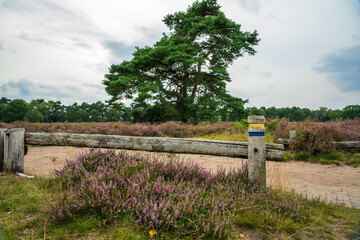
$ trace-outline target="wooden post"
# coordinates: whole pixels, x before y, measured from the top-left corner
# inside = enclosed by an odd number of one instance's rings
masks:
[[[4,163],[5,149],[5,138],[7,130],[8,129],[0,128],[0,172],[4,171],[3,170]],[[6,150],[7,152],[7,149]]]
[[[266,190],[266,158],[265,135],[265,116],[248,116],[248,121],[249,125],[248,132],[249,130],[248,147],[248,176],[251,181],[255,181],[259,182],[261,187]]]
[[[296,131],[292,130],[293,131],[289,131],[289,138],[291,142],[294,141],[295,141],[296,137]]]
[[[13,171],[11,172],[18,173],[23,173],[24,171],[24,149],[25,129],[23,128],[17,128],[13,129],[9,129],[5,135],[4,148],[5,152],[4,163],[4,170]],[[6,157],[6,153],[7,151],[7,155]]]

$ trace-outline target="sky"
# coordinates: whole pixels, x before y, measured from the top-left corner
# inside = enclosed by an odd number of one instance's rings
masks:
[[[165,15],[185,10],[194,0],[134,0],[130,1],[118,0],[60,0],[0,0],[0,97],[4,97],[29,101],[33,99],[59,100],[64,104],[103,101],[111,99],[106,93],[102,82],[111,64],[119,64],[125,60],[130,60],[135,47],[151,46],[162,37],[163,32],[170,32],[162,21]],[[296,107],[315,109],[322,107],[341,109],[348,105],[360,104],[360,0],[217,0],[227,17],[240,24],[243,31],[258,31],[261,41],[254,49],[258,52],[253,56],[245,56],[237,59],[228,70],[233,81],[226,86],[231,95],[249,100],[247,107],[255,106]]]

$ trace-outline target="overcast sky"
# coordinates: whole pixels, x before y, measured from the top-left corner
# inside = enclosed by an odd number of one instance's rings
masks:
[[[136,46],[152,45],[161,38],[163,32],[169,31],[161,20],[166,14],[184,11],[194,0],[102,0],[0,0],[0,96],[13,99],[21,98],[27,101],[32,99],[59,100],[65,104],[85,101],[89,103],[110,99],[101,83],[111,64],[116,64],[129,59]],[[232,80],[227,89],[232,95],[250,100],[248,106],[304,107],[316,109],[322,106],[334,109],[341,109],[347,105],[360,104],[360,0],[217,0],[227,17],[242,25],[242,30],[247,31],[257,30],[261,39],[254,56],[245,56],[236,60],[229,70]]]

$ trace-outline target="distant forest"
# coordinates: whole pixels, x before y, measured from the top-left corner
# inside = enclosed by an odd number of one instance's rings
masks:
[[[159,112],[153,111],[156,109],[140,109],[133,106],[128,107],[121,104],[110,104],[99,101],[91,104],[84,102],[81,104],[76,103],[67,106],[58,101],[46,101],[42,99],[33,100],[28,103],[21,99],[16,99],[12,100],[4,97],[0,98],[0,122],[4,122],[8,123],[16,121],[41,122],[112,122],[120,121],[129,122],[154,122],[156,123],[170,121],[180,121],[176,117],[172,118],[163,111]],[[211,121],[238,121],[250,115],[263,115],[268,119],[285,118],[291,121],[302,121],[310,117],[314,120],[323,122],[326,121],[340,119],[349,119],[360,118],[360,105],[349,105],[341,109],[332,110],[325,107],[320,107],[320,109],[314,110],[307,108],[292,107],[280,108],[272,107],[268,108],[264,107],[252,107],[246,108],[236,117],[223,117],[220,115]],[[231,113],[224,113],[224,116],[231,116]]]

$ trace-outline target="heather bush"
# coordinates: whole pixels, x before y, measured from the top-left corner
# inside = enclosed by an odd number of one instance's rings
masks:
[[[175,122],[171,121],[169,122],[164,122],[166,123],[159,124],[159,130],[166,136],[172,137],[183,138],[187,136],[189,136],[189,132],[187,130],[186,126],[180,122]]]
[[[264,191],[256,184],[248,181],[246,165],[241,169],[226,172],[220,168],[216,174],[204,169],[195,164],[182,162],[175,159],[163,160],[141,154],[131,154],[124,152],[116,153],[112,151],[97,151],[93,149],[80,155],[76,161],[68,161],[64,168],[56,172],[56,176],[62,183],[64,191],[62,197],[54,201],[50,201],[47,208],[42,211],[52,222],[60,222],[88,214],[97,216],[100,224],[115,224],[120,217],[130,216],[133,221],[140,226],[160,232],[171,232],[180,237],[190,236],[203,239],[216,238],[228,238],[241,219],[250,213],[259,219],[259,228],[267,229],[269,226],[274,229],[287,224],[306,223],[309,219],[311,209],[306,208],[303,201],[294,195],[280,194],[270,190]]]
[[[342,121],[338,121],[336,122],[341,130],[340,134],[341,136],[342,141],[360,141],[360,118],[355,118],[357,119]]]
[[[70,123],[66,122],[62,123],[37,123],[21,122],[17,121],[9,124],[0,122],[0,128],[25,128],[26,132],[64,133],[73,133],[118,135],[131,136],[154,136],[178,137],[183,138],[187,137],[202,136],[225,131],[231,128],[234,123],[226,122],[218,122],[214,123],[202,122],[196,125],[186,124],[179,122],[167,122],[159,124],[141,123],[136,123],[134,124],[122,122],[97,122],[75,123]]]
[[[327,153],[334,151],[334,149],[330,142],[343,141],[360,141],[360,119],[340,121],[316,122],[310,119],[302,122],[290,122],[285,119],[282,119],[277,126],[274,132],[275,139],[282,138],[289,138],[289,130],[294,130],[297,132],[297,136],[295,142],[290,145],[292,149],[297,152],[301,151],[305,151],[311,154]]]
[[[288,138],[289,136],[289,132],[290,130],[294,130],[290,124],[290,122],[285,118],[284,118],[280,120],[276,127],[274,131],[274,135],[276,139],[281,138]]]
[[[217,122],[213,123],[207,122],[200,122],[199,124],[195,125],[189,125],[187,126],[189,133],[189,137],[202,136],[218,133],[220,133],[226,130],[228,130],[232,128],[234,124],[234,122]]]

